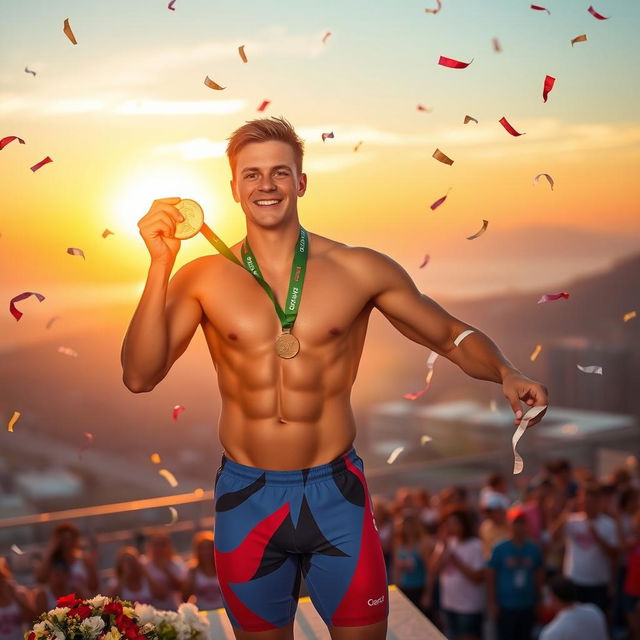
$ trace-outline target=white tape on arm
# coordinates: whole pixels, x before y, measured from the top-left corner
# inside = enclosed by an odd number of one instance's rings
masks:
[[[459,335],[454,341],[455,346],[459,346],[460,342],[468,335],[474,332],[474,330],[470,329],[466,330]]]

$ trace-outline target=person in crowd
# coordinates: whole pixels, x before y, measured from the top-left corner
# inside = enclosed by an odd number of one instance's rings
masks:
[[[0,639],[5,640],[23,640],[24,634],[37,616],[33,606],[29,590],[15,581],[11,570],[5,557],[0,556]]]
[[[388,583],[390,584],[392,580],[393,539],[393,532],[394,530],[392,510],[388,500],[381,496],[372,496],[372,502],[373,506],[374,520],[380,539],[384,557]]]
[[[157,608],[164,609],[175,609],[180,603],[181,595],[184,590],[184,585],[187,569],[186,564],[176,552],[170,534],[165,530],[159,529],[152,532],[149,536],[146,543],[145,552],[140,558],[141,562],[145,565],[148,575],[165,587],[166,593],[165,598],[155,599],[152,604]]]
[[[626,564],[626,573],[623,588],[624,608],[627,615],[628,624],[631,634],[631,640],[640,640],[640,511],[636,511],[632,521],[632,533],[625,543],[627,563]]]
[[[547,463],[546,468],[548,476],[553,485],[562,495],[566,500],[575,500],[577,495],[578,485],[574,477],[572,465],[567,459],[558,459]]]
[[[432,504],[431,495],[425,487],[419,487],[415,492],[416,499],[420,515],[420,518],[424,528],[429,533],[435,535],[438,524],[438,511]]]
[[[493,549],[488,563],[487,574],[487,588],[490,615],[495,619],[497,624],[498,640],[531,640],[535,619],[536,605],[541,601],[541,590],[544,580],[544,568],[542,555],[539,545],[527,538],[527,522],[524,512],[518,508],[509,510],[510,530],[510,539],[498,543]]]
[[[609,640],[605,616],[598,607],[590,603],[577,603],[576,598],[576,586],[570,579],[562,575],[556,575],[548,582],[557,613],[551,622],[544,627],[538,640]]]
[[[191,601],[192,597],[196,598],[194,604],[201,610],[213,610],[224,606],[223,600],[214,559],[214,535],[213,531],[206,530],[195,533],[192,540],[192,557],[188,564],[182,598],[184,602]]]
[[[480,507],[486,509],[489,499],[493,504],[500,503],[505,511],[509,508],[511,502],[508,497],[507,492],[507,484],[504,475],[498,472],[494,472],[489,475],[485,486],[481,488],[479,496]]]
[[[60,549],[69,567],[70,575],[70,586],[72,591],[76,593],[78,597],[87,598],[93,597],[99,590],[99,581],[95,559],[80,547],[80,532],[77,526],[71,522],[64,521],[56,524],[52,533],[51,539],[43,560],[36,572],[36,578],[39,583],[47,583],[51,562],[51,557]]]
[[[482,542],[485,558],[489,558],[494,547],[498,543],[510,537],[510,527],[507,520],[505,504],[502,498],[497,494],[489,494],[486,499],[484,508],[485,516],[480,525],[479,530],[479,536]]]
[[[618,490],[616,494],[617,501],[616,508],[610,509],[609,515],[614,518],[616,523],[621,552],[619,553],[615,579],[616,585],[613,609],[613,626],[620,628],[625,626],[628,618],[625,605],[624,585],[626,578],[628,559],[628,554],[635,543],[635,537],[633,529],[633,520],[639,509],[639,491],[624,480],[625,476],[622,472],[628,472],[623,468],[616,474],[612,474],[612,478],[622,477],[622,490]]]
[[[483,614],[485,609],[484,568],[485,560],[481,541],[474,533],[473,518],[469,510],[455,507],[443,517],[441,538],[437,543],[431,556],[427,572],[427,590],[424,597],[424,605],[427,609],[431,606],[436,576],[439,576],[440,590],[440,604],[445,617],[446,636],[450,640],[479,640],[482,632]]]
[[[125,545],[118,550],[115,561],[115,575],[108,585],[106,595],[142,604],[149,604],[159,609],[173,609],[177,608],[178,603],[172,600],[169,607],[163,606],[167,601],[170,595],[166,586],[151,575],[147,567],[141,560],[140,553],[134,546]]]
[[[546,501],[553,491],[553,486],[551,482],[548,478],[542,478],[531,482],[526,489],[524,498],[521,507],[527,523],[527,529],[528,537],[533,540],[538,542],[542,542],[543,533],[546,528],[546,515],[544,506]]]
[[[79,597],[81,595],[74,591],[73,578],[71,572],[71,567],[65,554],[61,548],[59,548],[48,556],[48,566],[46,582],[40,583],[33,589],[32,596],[35,611],[37,615],[50,610],[56,608],[57,599],[74,592]]]

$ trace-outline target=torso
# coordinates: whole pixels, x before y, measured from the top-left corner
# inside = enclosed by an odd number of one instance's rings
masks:
[[[357,274],[357,249],[309,232],[309,250],[306,274],[297,316],[292,332],[300,341],[300,351],[294,358],[284,359],[276,355],[274,343],[282,328],[272,301],[253,276],[245,269],[220,255],[212,255],[200,260],[200,270],[197,275],[197,294],[203,310],[201,324],[217,374],[222,403],[219,425],[219,438],[228,458],[242,464],[273,470],[299,469],[326,463],[351,449],[355,436],[355,424],[350,402],[350,395],[360,360],[371,310],[371,291]],[[280,273],[271,272],[268,265],[259,264],[260,270],[282,308],[287,291],[291,267]],[[229,247],[239,259],[241,242]]]

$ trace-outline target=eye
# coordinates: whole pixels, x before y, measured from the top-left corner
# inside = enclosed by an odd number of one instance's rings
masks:
[[[285,175],[288,175],[288,171],[287,170],[280,169],[275,172],[281,174]]]
[[[256,175],[253,171],[252,173],[245,174],[245,179],[248,178],[249,178]]]

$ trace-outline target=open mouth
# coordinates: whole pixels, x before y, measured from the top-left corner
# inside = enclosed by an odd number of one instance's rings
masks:
[[[264,199],[266,200],[261,200],[253,201],[255,205],[263,207],[276,206],[283,200],[279,199],[274,199],[268,200]]]

